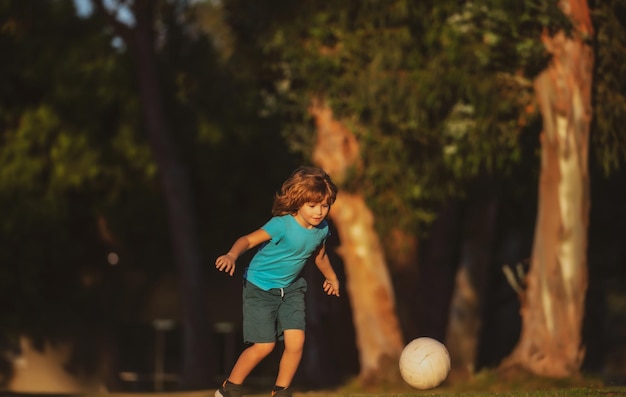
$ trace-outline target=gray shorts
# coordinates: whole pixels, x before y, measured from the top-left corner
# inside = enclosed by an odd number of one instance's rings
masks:
[[[307,289],[307,284],[305,278],[299,278],[286,288],[275,288],[268,291],[263,290],[252,283],[244,279],[243,294],[243,337],[245,343],[267,343],[283,339],[283,330],[290,329],[305,330],[305,306],[304,295]]]

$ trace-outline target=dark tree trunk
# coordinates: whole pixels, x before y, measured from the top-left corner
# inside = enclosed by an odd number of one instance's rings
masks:
[[[465,204],[465,211],[459,266],[456,277],[456,283],[449,313],[449,322],[447,332],[446,343],[451,357],[452,369],[457,375],[470,376],[475,373],[476,369],[479,342],[483,323],[482,321],[495,239],[497,220],[498,205],[497,184],[490,178],[484,177],[475,183]]]
[[[316,389],[334,387],[340,385],[346,378],[355,376],[358,372],[358,354],[354,342],[355,338],[350,306],[350,301],[348,295],[343,293],[340,299],[328,296],[321,287],[324,281],[324,277],[314,264],[310,262],[305,269],[305,276],[309,286],[306,296],[307,331],[302,362],[298,371],[298,383],[304,387]],[[340,280],[345,280],[341,258],[334,252],[339,243],[336,230],[332,227],[332,234],[326,246],[332,264]]]
[[[130,27],[115,25],[121,30],[134,58],[146,133],[153,151],[159,172],[161,187],[165,198],[174,253],[178,271],[182,304],[182,389],[196,389],[209,387],[213,380],[214,371],[211,352],[208,304],[204,286],[203,266],[200,260],[190,182],[185,168],[179,159],[169,133],[169,128],[164,109],[158,74],[154,35],[152,30],[155,2],[151,0],[136,0],[133,5],[135,25]]]
[[[459,220],[461,216],[461,210],[458,201],[452,199],[443,205],[431,229],[429,236],[421,242],[420,247],[418,274],[416,289],[418,296],[415,306],[417,333],[412,337],[427,336],[445,342],[451,298],[454,288],[455,275],[458,265],[461,225]]]

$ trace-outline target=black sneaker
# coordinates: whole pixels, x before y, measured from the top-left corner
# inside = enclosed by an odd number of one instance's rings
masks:
[[[272,397],[292,397],[292,393],[290,389],[286,388],[285,389],[277,390],[273,390],[271,394]]]
[[[242,397],[242,385],[233,384],[227,380],[225,380],[221,387],[215,392],[215,397]]]

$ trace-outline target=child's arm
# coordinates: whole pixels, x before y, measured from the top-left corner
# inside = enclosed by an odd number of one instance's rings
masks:
[[[329,295],[341,296],[340,295],[339,281],[333,269],[328,256],[325,249],[325,245],[322,245],[317,254],[315,258],[315,263],[318,268],[324,276],[325,280],[323,284],[323,290]]]
[[[220,271],[228,272],[232,276],[235,270],[235,263],[239,256],[248,250],[270,239],[271,237],[264,229],[259,229],[249,234],[241,237],[237,239],[227,254],[218,257],[215,263],[216,268]]]

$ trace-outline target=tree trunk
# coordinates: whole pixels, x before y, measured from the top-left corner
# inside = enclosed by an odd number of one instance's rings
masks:
[[[578,374],[584,357],[581,334],[588,277],[586,256],[589,208],[590,208],[588,162],[589,127],[591,118],[591,95],[593,56],[592,48],[588,44],[593,34],[587,1],[563,0],[560,4],[563,11],[572,20],[574,27],[571,38],[561,31],[552,36],[545,32],[542,38],[547,49],[553,56],[551,63],[536,79],[535,87],[543,120],[543,130],[541,134],[541,168],[539,186],[538,210],[530,269],[526,277],[527,289],[520,294],[522,325],[520,340],[510,356],[503,361],[501,368],[520,367],[538,375],[559,378]]]
[[[130,46],[134,56],[139,85],[142,109],[146,129],[159,171],[162,190],[166,201],[175,259],[178,267],[182,305],[182,387],[186,389],[206,388],[211,385],[213,370],[209,344],[211,332],[208,322],[208,305],[204,285],[203,267],[200,259],[193,213],[190,183],[185,169],[178,158],[168,133],[168,124],[165,116],[156,66],[157,61],[153,49],[155,44],[152,38],[152,13],[148,5],[151,1],[138,2],[134,8],[137,24],[130,30]]]
[[[468,377],[475,373],[477,363],[479,340],[481,335],[483,312],[490,267],[492,263],[492,253],[495,239],[498,207],[498,197],[494,187],[496,182],[490,178],[483,178],[474,185],[465,206],[465,210],[459,267],[456,276],[455,287],[449,312],[448,329],[446,340],[446,344],[450,354],[453,372],[460,376]]]
[[[374,217],[361,194],[356,193],[340,192],[330,214],[339,234],[340,246],[337,253],[343,258],[346,274],[346,288],[351,300],[359,357],[361,382],[366,386],[387,382],[395,382],[399,380],[398,360],[404,346],[403,339],[395,309],[395,299],[392,285],[380,240],[374,228]],[[315,163],[326,170],[337,184],[342,185],[351,167],[358,167],[359,153],[357,140],[350,131],[334,119],[330,108],[315,101],[309,110],[315,119],[317,131],[317,143],[313,157]]]
[[[451,198],[444,203],[438,212],[427,239],[421,242],[421,249],[419,255],[418,277],[415,284],[415,288],[419,293],[418,299],[414,302],[417,333],[415,336],[428,336],[444,343],[448,326],[450,304],[454,289],[454,281],[459,259],[461,209],[458,199]]]

